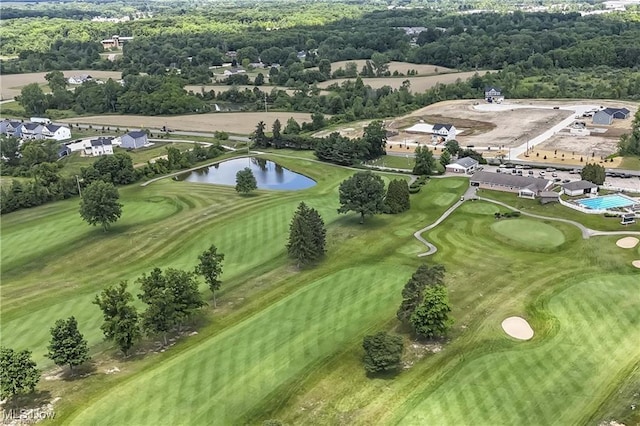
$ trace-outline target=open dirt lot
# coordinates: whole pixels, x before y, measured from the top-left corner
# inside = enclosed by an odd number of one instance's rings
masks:
[[[426,64],[414,64],[406,62],[389,62],[389,70],[392,74],[395,71],[406,75],[409,70],[413,70],[417,71],[418,75],[431,75],[443,73],[455,72],[456,70],[444,67]],[[360,60],[351,60],[335,62],[331,64],[331,71],[333,72],[341,68],[345,69],[347,63],[352,62],[357,64],[358,72],[360,72],[366,63],[367,59],[362,59]],[[318,69],[316,66],[311,69]]]
[[[48,73],[44,72],[38,73],[14,74],[4,75],[0,76],[1,100],[11,99],[20,94],[21,88],[28,84],[33,83],[45,84],[46,82],[44,76]],[[110,78],[115,79],[120,79],[122,74],[118,71],[83,70],[68,70],[61,72],[68,78],[75,75],[88,74],[95,78],[102,79],[106,79]]]
[[[66,120],[67,123],[74,123],[93,124],[133,129],[146,128],[159,128],[166,126],[175,130],[202,132],[226,131],[231,133],[248,134],[254,131],[258,121],[264,121],[269,129],[275,120],[279,119],[284,125],[291,116],[299,123],[311,121],[310,114],[306,113],[284,112],[230,112],[228,113],[216,113],[175,116],[161,116],[106,115],[75,118]]]
[[[417,77],[395,77],[373,78],[367,78],[363,79],[364,84],[370,86],[375,89],[387,86],[397,89],[401,87],[403,81],[408,80],[411,82],[410,90],[416,92],[422,92],[433,87],[438,83],[447,84],[454,83],[457,79],[466,80],[474,75],[475,71],[469,72],[451,73]],[[339,84],[350,79],[335,79],[319,83],[316,85],[320,88],[325,88],[333,84]],[[489,71],[481,71],[480,74],[483,74]]]
[[[413,142],[422,144],[430,143],[431,136],[404,132],[402,129],[409,127],[421,120],[431,124],[439,123],[452,124],[458,129],[457,139],[461,146],[490,147],[495,155],[501,147],[507,148],[521,145],[525,141],[542,133],[550,127],[568,117],[572,113],[565,111],[527,108],[504,111],[477,111],[472,107],[480,101],[447,101],[434,104],[416,111],[406,116],[391,121],[388,127],[399,130],[399,135],[389,139],[394,143]]]

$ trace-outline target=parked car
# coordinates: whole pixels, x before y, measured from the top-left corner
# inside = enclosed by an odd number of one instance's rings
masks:
[[[554,168],[550,168],[552,167],[548,168],[545,170],[548,172],[554,172],[557,170]]]
[[[554,177],[554,178],[558,176],[557,173],[553,172],[555,173],[552,173],[552,177]]]
[[[533,170],[529,170],[528,173],[530,176],[534,175],[534,171]]]
[[[539,174],[540,176],[544,176],[545,174],[545,172],[544,171],[540,171]]]
[[[553,181],[556,182],[561,182],[561,179],[559,178],[554,178]]]
[[[563,183],[567,183],[572,182],[568,179],[565,179],[561,182]]]

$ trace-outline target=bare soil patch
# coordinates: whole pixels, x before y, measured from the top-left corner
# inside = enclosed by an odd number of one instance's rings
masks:
[[[175,130],[213,133],[215,131],[223,131],[241,134],[248,134],[254,131],[259,121],[264,121],[268,129],[277,118],[284,124],[291,116],[299,123],[312,121],[309,113],[284,112],[234,112],[224,113],[217,113],[199,114],[176,116],[147,116],[125,115],[107,115],[72,118],[65,121],[69,123],[75,123],[92,124],[132,129],[149,128],[159,128],[166,126]]]
[[[454,69],[428,64],[414,64],[406,62],[389,62],[389,71],[392,73],[396,71],[406,75],[409,70],[413,70],[417,71],[418,75],[429,75],[445,73],[456,72],[456,70]],[[347,63],[352,62],[357,64],[358,72],[360,72],[366,63],[367,59],[361,59],[359,60],[348,60],[335,62],[331,64],[331,71],[333,72],[341,68],[345,69]],[[311,69],[318,69],[316,66]]]
[[[619,239],[616,243],[617,247],[624,248],[628,249],[636,247],[636,246],[640,240],[638,238],[634,237],[626,237]]]
[[[510,336],[520,340],[528,340],[532,338],[534,334],[533,330],[525,319],[520,317],[510,317],[505,319],[502,323],[502,327],[505,332]]]
[[[385,86],[389,86],[395,89],[399,89],[402,85],[403,81],[410,80],[410,90],[414,92],[423,92],[439,83],[444,84],[454,83],[457,79],[464,80],[472,77],[476,72],[472,71],[470,72],[458,72],[426,76],[411,77],[403,76],[399,77],[369,78],[363,79],[364,84],[370,86],[375,89]],[[318,87],[324,89],[333,84],[341,84],[345,81],[354,79],[336,79],[318,83]]]
[[[39,73],[16,74],[2,75],[0,77],[0,96],[2,100],[11,99],[20,94],[21,89],[28,84],[35,83],[44,84],[48,83],[45,79],[46,72],[41,72]],[[69,70],[61,72],[68,78],[75,75],[88,74],[97,79],[106,79],[111,78],[116,80],[121,78],[121,72],[117,71],[83,70]]]

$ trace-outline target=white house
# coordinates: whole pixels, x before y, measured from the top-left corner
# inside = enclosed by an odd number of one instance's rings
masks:
[[[495,102],[499,103],[503,101],[504,100],[504,96],[501,91],[501,89],[494,87],[486,87],[485,90],[485,100],[488,102]]]
[[[86,74],[83,74],[74,76],[68,78],[68,83],[78,85],[83,83],[87,81],[93,80],[93,79],[90,75]]]
[[[22,129],[21,131],[22,135],[21,135],[23,139],[42,139],[44,138],[43,134],[43,130],[44,126],[42,124],[38,123],[27,122],[22,124]]]
[[[569,196],[578,196],[588,194],[597,194],[598,190],[598,186],[591,182],[583,180],[567,183],[562,185],[563,193]]]
[[[446,165],[445,169],[448,172],[466,174],[471,174],[475,172],[479,164],[478,161],[470,157],[463,157],[450,164]]]
[[[236,75],[239,74],[246,73],[246,70],[242,68],[231,68],[233,69],[228,69],[224,71],[223,75],[226,76]]]
[[[47,139],[53,139],[59,141],[65,140],[71,138],[71,132],[68,127],[51,124],[46,124],[48,125],[43,126],[42,133],[43,137]]]
[[[121,148],[136,149],[145,146],[148,142],[147,134],[142,131],[131,131],[121,137]]]
[[[434,143],[439,143],[455,139],[457,132],[456,128],[451,124],[434,124],[432,130],[432,134],[433,134],[432,138]]]
[[[85,148],[85,154],[91,156],[112,155],[113,151],[112,138],[108,137],[100,137],[90,141],[90,145]]]

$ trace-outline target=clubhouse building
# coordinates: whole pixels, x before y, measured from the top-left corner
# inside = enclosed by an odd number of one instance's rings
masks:
[[[496,173],[481,171],[477,171],[470,179],[470,185],[480,188],[508,192],[517,193],[519,197],[523,198],[534,199],[541,196],[543,194],[548,197],[548,193],[553,184],[552,180],[541,178],[529,177],[500,173]]]

